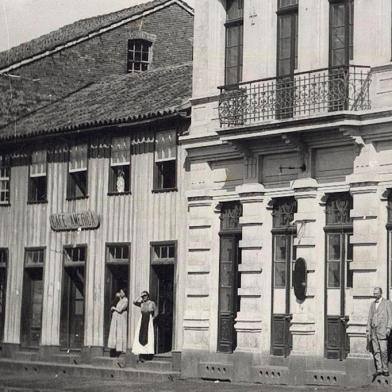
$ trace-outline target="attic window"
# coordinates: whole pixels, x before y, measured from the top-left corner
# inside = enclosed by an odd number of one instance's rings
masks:
[[[147,71],[150,67],[152,56],[152,43],[148,41],[140,39],[129,39],[128,42],[128,59],[127,72],[130,73]]]

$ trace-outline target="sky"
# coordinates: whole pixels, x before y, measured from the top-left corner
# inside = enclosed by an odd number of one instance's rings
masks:
[[[80,19],[111,12],[130,7],[136,4],[146,2],[149,0],[0,0],[0,51],[6,50],[23,42],[25,42]],[[194,0],[185,0],[192,5]]]

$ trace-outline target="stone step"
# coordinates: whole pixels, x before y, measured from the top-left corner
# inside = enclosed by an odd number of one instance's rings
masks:
[[[12,353],[12,358],[16,360],[27,361],[34,361],[39,360],[39,352],[37,351],[16,351]]]
[[[105,357],[96,357],[92,359],[91,364],[91,365],[100,367],[115,368],[123,368],[126,366],[125,362],[125,358]]]
[[[67,364],[76,365],[80,363],[81,361],[80,355],[77,353],[61,353],[59,354],[54,354],[50,359],[54,362],[60,364]]]
[[[97,378],[119,380],[123,381],[144,382],[162,382],[175,380],[180,378],[180,372],[155,371],[149,370],[128,368],[118,369],[110,367],[100,367],[82,364],[77,365],[49,362],[31,362],[0,358],[0,375],[4,371],[9,371],[25,373],[44,374],[56,377],[60,374],[63,376],[80,377],[93,377]]]
[[[170,361],[154,358],[153,360],[147,360],[143,362],[138,362],[136,363],[134,368],[136,369],[152,371],[163,372],[168,372],[172,371],[172,362]]]

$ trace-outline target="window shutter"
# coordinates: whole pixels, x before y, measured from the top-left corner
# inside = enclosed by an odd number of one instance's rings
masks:
[[[37,151],[33,153],[32,153],[31,157],[30,176],[31,177],[45,176],[46,174],[46,161],[47,163],[46,151]]]
[[[71,147],[70,151],[69,160],[69,172],[87,171],[88,149],[87,143],[82,145],[78,145]]]
[[[130,137],[118,137],[112,139],[111,154],[111,166],[119,166],[126,165],[130,164]]]
[[[176,160],[176,131],[171,130],[169,131],[162,131],[156,133],[155,148],[155,162],[159,162],[172,160]]]

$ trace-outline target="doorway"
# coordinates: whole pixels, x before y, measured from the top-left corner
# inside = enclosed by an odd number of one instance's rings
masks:
[[[81,349],[84,341],[84,323],[85,301],[85,265],[87,253],[87,246],[78,246],[64,249],[64,263],[62,293],[60,333],[60,345],[62,349]]]
[[[0,250],[0,344],[2,343],[4,336],[5,314],[6,298],[7,276],[8,254],[8,249],[2,247]]]
[[[156,353],[166,353],[171,351],[173,347],[174,317],[175,295],[175,286],[174,282],[176,258],[176,242],[152,243],[152,252],[150,276],[150,293],[151,297],[156,303],[158,311],[158,315],[155,322],[155,349]]]
[[[25,249],[25,265],[23,281],[22,311],[21,326],[21,344],[23,347],[38,348],[41,339],[42,321],[43,295],[43,277],[45,252],[44,248]]]
[[[353,274],[350,267],[353,259],[353,250],[350,238],[353,232],[352,220],[350,217],[350,211],[352,208],[352,196],[348,193],[337,193],[329,196],[327,200],[326,209],[327,214],[325,231],[326,239],[325,304],[325,312],[326,316],[325,325],[326,332],[325,347],[325,354],[326,358],[344,360],[350,350],[349,340],[347,334],[347,326],[349,319],[347,312],[347,302],[350,298],[350,292],[353,285]]]
[[[128,293],[129,287],[129,267],[130,243],[125,244],[108,244],[106,247],[106,257],[105,280],[105,303],[104,307],[105,311],[104,322],[104,346],[107,347],[112,313],[111,312],[111,306],[115,306],[115,298],[120,289],[125,289]]]
[[[291,312],[291,303],[293,299],[292,276],[293,267],[296,257],[296,253],[294,245],[294,241],[296,233],[296,227],[293,223],[295,214],[297,210],[297,203],[294,197],[275,199],[273,205],[273,227],[272,231],[273,247],[272,289],[272,312],[271,354],[274,355],[287,357],[290,353],[292,348],[292,336],[290,330],[291,321],[292,317]]]
[[[240,306],[238,291],[240,284],[238,265],[241,264],[241,253],[239,247],[239,242],[241,239],[241,229],[239,225],[239,219],[242,214],[242,205],[238,202],[222,203],[221,213],[220,244],[219,277],[219,297],[218,320],[218,334],[217,351],[230,353],[235,350],[237,343],[236,331],[234,325]]]

